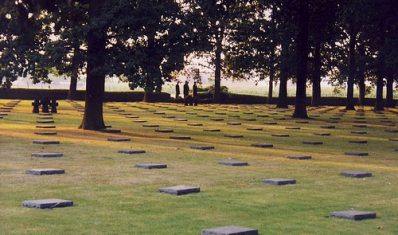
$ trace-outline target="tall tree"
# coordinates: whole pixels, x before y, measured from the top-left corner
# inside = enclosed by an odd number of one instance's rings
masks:
[[[308,118],[306,106],[306,88],[307,70],[308,52],[309,54],[308,46],[309,32],[308,34],[309,16],[309,5],[308,0],[299,0],[298,6],[297,21],[297,30],[296,45],[297,61],[296,76],[297,80],[296,87],[296,94],[295,109],[292,117],[299,118]]]

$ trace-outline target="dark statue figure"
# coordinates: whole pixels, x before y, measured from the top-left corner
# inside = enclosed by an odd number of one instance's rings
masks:
[[[49,113],[49,109],[50,99],[48,98],[43,98],[41,99],[42,111],[44,113]]]
[[[178,81],[175,88],[176,90],[176,94],[175,98],[178,99],[179,99],[180,94],[180,90],[179,81]]]
[[[40,104],[40,100],[36,98],[32,103],[33,109],[32,113],[38,113],[41,111],[39,110]]]
[[[51,113],[57,113],[57,109],[58,103],[56,99],[54,98],[53,98],[50,103],[51,111]]]

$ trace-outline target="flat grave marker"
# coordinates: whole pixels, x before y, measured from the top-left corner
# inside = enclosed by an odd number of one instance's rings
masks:
[[[142,154],[147,152],[145,150],[133,149],[126,149],[124,150],[119,150],[118,153],[131,155],[134,154]]]
[[[191,140],[191,136],[170,136],[169,138],[171,139],[178,140]]]
[[[359,178],[372,177],[372,173],[368,172],[358,171],[344,171],[340,173],[342,174],[340,175],[347,177]]]
[[[272,178],[270,179],[264,179],[263,181],[265,184],[281,186],[281,185],[285,185],[296,184],[296,180],[294,179],[277,178]]]
[[[350,210],[348,211],[340,211],[332,212],[330,213],[330,217],[341,218],[343,219],[356,220],[375,219],[376,217],[376,213],[374,212],[362,211]]]
[[[57,135],[57,132],[51,131],[37,131],[39,132],[34,132],[34,134],[39,135],[46,135],[44,136],[51,135]]]
[[[242,138],[245,136],[238,134],[225,134],[224,137],[233,138]]]
[[[62,154],[64,153],[32,153],[31,156],[32,157],[50,158],[61,157],[65,156]]]
[[[298,160],[308,160],[312,159],[312,156],[304,155],[295,155],[294,156],[290,156],[286,157],[289,159]]]
[[[201,235],[257,235],[259,234],[257,229],[248,228],[244,227],[234,226],[223,226],[225,227],[220,227],[204,229],[202,230]]]
[[[26,174],[35,175],[49,175],[60,174],[64,174],[65,172],[65,170],[63,169],[54,169],[48,168],[50,169],[30,169],[25,171]]]
[[[237,161],[231,160],[225,160],[223,161],[219,161],[219,164],[229,166],[247,166],[250,165],[246,162]]]
[[[155,132],[164,133],[172,133],[175,131],[171,129],[158,129],[156,130],[155,131]]]
[[[60,144],[60,141],[52,140],[33,140],[32,143],[35,144],[51,145],[56,144]]]
[[[73,206],[73,201],[69,200],[57,199],[42,199],[40,200],[27,200],[22,202],[22,206],[30,208],[46,209],[59,208],[65,207],[69,207]]]
[[[154,128],[156,128],[160,126],[157,124],[144,124],[143,127]]]
[[[253,147],[262,148],[272,148],[273,146],[273,144],[263,143],[255,143],[250,145]]]
[[[197,150],[211,150],[216,148],[213,146],[192,146],[189,148]]]
[[[345,152],[344,154],[348,156],[367,156],[370,155],[366,152]]]
[[[159,163],[138,163],[134,166],[137,168],[150,169],[162,169],[167,168],[167,164]]]
[[[180,185],[178,186],[169,187],[161,188],[160,187],[159,192],[164,193],[175,195],[177,196],[190,194],[193,193],[198,193],[200,192],[200,188],[195,186],[192,186]]]
[[[132,140],[130,138],[116,137],[110,137],[106,139],[108,140],[106,141],[115,142],[128,142]]]
[[[305,144],[312,145],[321,145],[324,143],[321,141],[304,141],[301,143]]]

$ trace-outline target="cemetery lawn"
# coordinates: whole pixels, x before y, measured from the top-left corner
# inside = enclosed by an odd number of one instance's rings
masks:
[[[206,105],[194,107],[162,103],[106,103],[105,122],[114,128],[123,130],[118,134],[78,130],[82,113],[74,109],[70,103],[61,100],[58,114],[53,115],[56,127],[45,131],[58,131],[56,136],[34,135],[37,115],[31,113],[31,101],[23,101],[0,121],[0,234],[172,234],[197,235],[204,228],[232,225],[257,228],[261,234],[398,234],[398,151],[398,142],[389,139],[396,138],[398,134],[384,131],[398,129],[386,121],[398,122],[397,109],[390,109],[379,115],[366,108],[363,120],[354,111],[340,112],[344,107],[332,107],[310,108],[309,114],[313,117],[308,123],[299,123],[284,115],[290,115],[293,109],[279,110],[267,105]],[[73,200],[74,207],[41,210],[21,207],[23,200],[55,198]],[[375,211],[378,218],[371,220],[357,221],[329,218],[330,211],[352,210]],[[202,192],[183,196],[176,196],[159,193],[159,188],[178,185],[200,186]],[[65,174],[45,176],[26,175],[24,171],[33,168],[65,168]],[[265,185],[262,181],[269,178],[285,178],[296,179],[297,184],[284,186]],[[339,174],[347,170],[367,171],[373,173],[373,177],[360,179],[344,177]],[[31,152],[63,152],[64,158],[32,158]],[[138,163],[166,163],[169,168],[148,170],[133,167]],[[217,162],[229,159],[248,162],[249,166],[236,167],[221,165]],[[128,155],[117,153],[123,149],[145,149],[145,154]],[[32,140],[60,140],[60,145],[42,145],[32,144]],[[122,137],[131,138],[131,142],[108,142],[107,137]],[[286,157],[295,155],[311,155],[312,160],[293,160]],[[194,145],[215,146],[214,150],[196,150],[189,148]],[[113,106],[140,117],[130,119],[120,111],[115,113]],[[257,148],[250,145],[256,143],[272,143],[274,148]],[[368,152],[369,156],[346,156],[344,152]],[[173,140],[169,136],[190,136],[193,140]],[[303,141],[323,141],[321,145],[302,144]],[[367,144],[349,143],[349,140],[368,140]],[[157,129],[172,129],[173,133],[154,132]],[[226,134],[244,135],[244,138],[228,138]],[[262,127],[263,131],[249,131],[247,127]],[[143,124],[159,124],[160,128],[143,127]],[[336,129],[322,129],[321,125],[334,125]],[[315,132],[328,132],[331,136],[317,136]],[[351,131],[367,131],[364,135],[352,134]],[[208,128],[222,130],[219,132],[203,132]],[[202,123],[204,126],[188,126],[187,123]],[[289,137],[276,137],[271,134],[289,134]],[[341,116],[337,123],[327,123],[334,118]],[[241,122],[241,125],[227,125],[227,122]],[[211,118],[224,118],[224,121],[212,121]],[[300,130],[290,130],[285,127],[300,127]],[[138,119],[148,121],[144,123],[133,122]],[[368,125],[362,129],[352,125]],[[263,122],[278,122],[269,126]],[[361,120],[368,122],[360,124],[354,122]],[[7,100],[0,100],[0,104],[5,104]],[[155,110],[166,114],[154,114]],[[188,121],[176,121],[177,117]],[[245,121],[253,117],[256,121]],[[197,117],[206,114],[210,117]]]

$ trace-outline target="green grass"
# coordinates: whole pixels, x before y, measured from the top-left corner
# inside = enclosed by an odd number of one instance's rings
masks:
[[[338,113],[339,107],[326,112],[330,107],[311,109],[310,115],[321,115],[310,120],[310,124],[298,124],[292,119],[276,121],[278,125],[263,125],[264,121],[290,114],[291,110],[284,112],[265,105],[208,105],[195,108],[172,104],[116,103],[110,104],[124,109],[153,124],[160,124],[161,128],[173,129],[175,133],[156,133],[153,128],[145,128],[139,123],[106,109],[105,121],[124,133],[117,135],[76,129],[81,120],[81,113],[75,111],[69,103],[60,102],[59,114],[55,115],[58,137],[34,136],[36,115],[31,114],[30,102],[24,100],[6,117],[0,121],[0,234],[199,234],[201,229],[215,226],[236,225],[258,228],[261,234],[398,234],[398,162],[396,148],[398,143],[388,140],[398,134],[383,131],[394,127],[383,126],[377,114],[366,109],[367,128],[359,129],[369,132],[363,136],[351,134],[355,112],[346,112],[334,129],[320,129],[326,120]],[[49,210],[22,208],[21,203],[24,199],[54,198],[71,199],[76,203],[74,207]],[[377,211],[378,219],[358,222],[328,218],[330,211],[349,209]],[[180,184],[197,185],[201,187],[202,193],[178,197],[157,192],[160,187],[179,185]],[[23,173],[27,168],[65,168],[66,175],[46,176],[31,176]],[[295,178],[297,185],[280,187],[264,185],[261,179],[274,177]],[[358,170],[371,171],[375,177],[363,179],[346,178],[339,175],[342,170]],[[167,163],[169,168],[160,170],[146,170],[134,168],[134,164],[139,162],[154,162]],[[40,151],[65,153],[64,158],[52,159],[31,158],[30,153]],[[230,167],[219,165],[218,161],[228,158],[249,161],[250,167]],[[59,146],[42,146],[30,144],[33,139],[56,139],[62,141]],[[187,122],[174,121],[139,108],[155,109],[180,118],[188,118]],[[117,150],[129,148],[145,149],[148,153],[132,156],[117,154]],[[105,141],[107,137],[120,135],[132,138],[131,142],[114,143]],[[226,119],[220,123],[185,113],[190,111]],[[310,154],[314,159],[307,161],[287,160],[286,155]],[[367,151],[370,155],[366,157],[350,157],[343,154],[347,151]],[[214,145],[216,150],[204,151],[190,149],[190,145]],[[265,149],[250,147],[251,143],[273,143],[275,148]],[[192,140],[170,140],[169,135],[192,135]],[[256,117],[257,121],[251,122],[229,117],[230,113],[245,117]],[[321,140],[325,144],[316,146],[302,144],[302,140]],[[369,144],[349,144],[350,139],[367,139]],[[398,121],[397,115],[390,110],[384,115],[394,122]],[[244,134],[242,140],[223,137],[227,134]],[[288,133],[290,138],[272,137],[271,133]],[[223,131],[214,133],[203,132],[203,128],[217,128]],[[247,131],[248,126],[264,127],[264,131]],[[241,126],[226,126],[227,121],[243,122]],[[331,132],[331,136],[314,136],[313,132]],[[186,124],[193,122],[203,123],[204,127],[190,127]],[[302,130],[285,130],[289,126],[300,126]],[[271,114],[265,118],[258,118],[256,114]],[[215,115],[215,111],[226,112],[228,115]],[[242,114],[250,110],[255,114]]]

